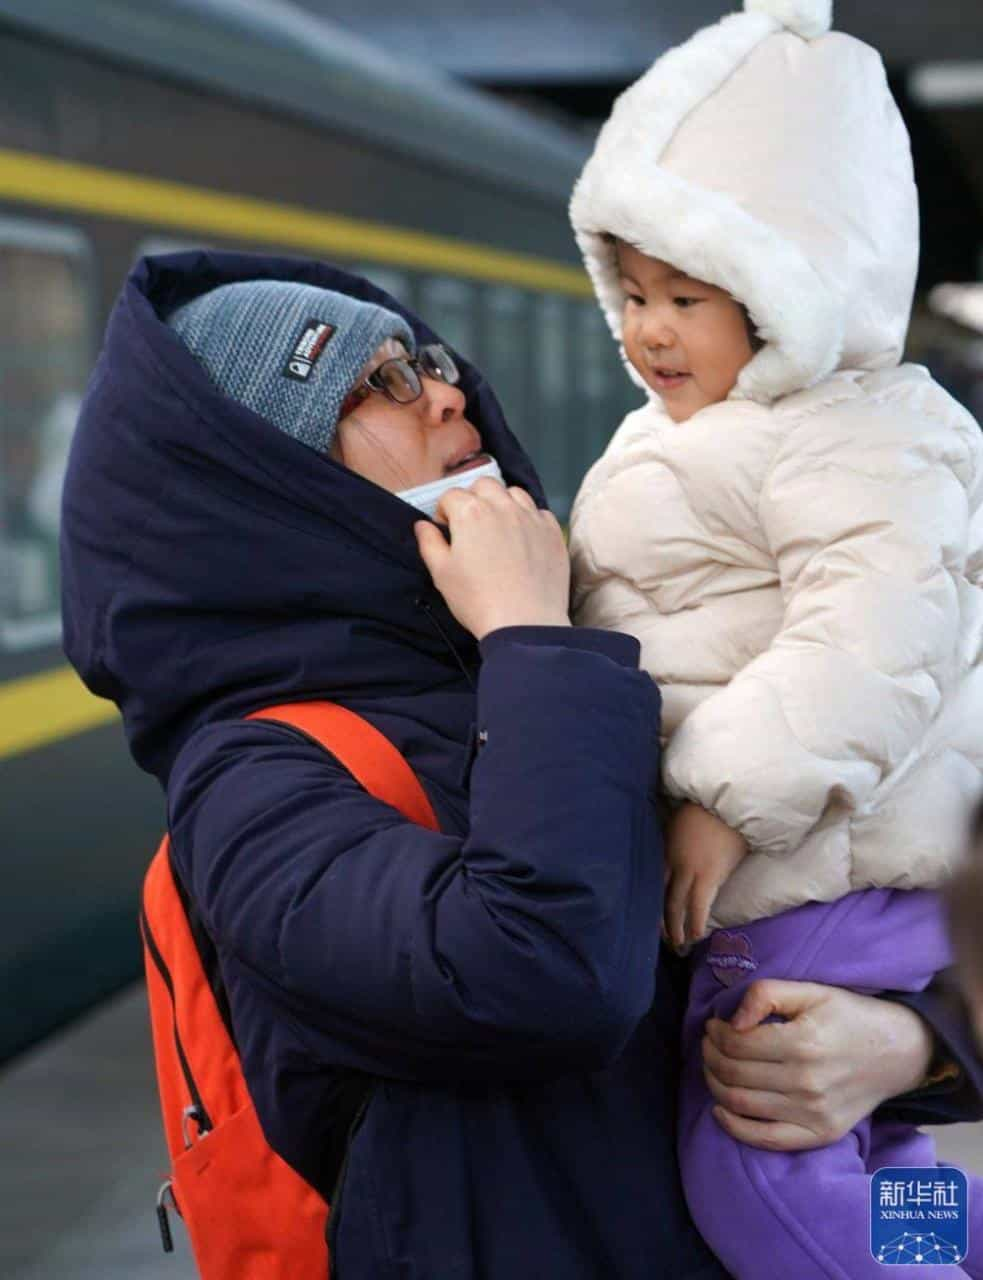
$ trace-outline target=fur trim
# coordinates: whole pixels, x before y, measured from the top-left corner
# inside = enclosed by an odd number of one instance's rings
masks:
[[[765,346],[742,370],[733,395],[766,404],[824,379],[838,366],[843,340],[841,305],[794,243],[779,237],[773,229],[751,216],[729,197],[697,188],[650,164],[640,182],[638,153],[634,152],[632,166],[618,164],[614,156],[611,170],[600,177],[594,190],[581,186],[575,225],[577,240],[613,336],[620,341],[623,297],[618,279],[615,248],[603,238],[612,232],[649,255],[674,264],[692,276],[721,287],[745,305]]]
[[[830,31],[833,19],[832,0],[745,0],[744,6],[746,13],[762,13],[774,17],[785,28],[806,39],[814,39]]]
[[[572,194],[569,216],[610,330],[620,342],[623,299],[617,276],[614,247],[602,239],[605,233],[619,236],[651,256],[666,260],[696,277],[725,289],[747,307],[765,346],[742,371],[733,395],[766,403],[823,379],[838,365],[843,343],[842,307],[797,246],[745,211],[731,197],[694,186],[661,169],[657,162],[685,117],[724,84],[760,42],[782,29],[774,16],[733,14],[662,56],[644,76],[621,95]]]

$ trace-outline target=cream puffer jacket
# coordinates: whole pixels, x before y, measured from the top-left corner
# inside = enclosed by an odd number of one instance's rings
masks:
[[[586,479],[571,516],[575,621],[633,632],[664,695],[665,781],[672,795],[701,804],[747,837],[751,851],[713,904],[712,926],[734,925],[812,900],[829,901],[865,886],[938,886],[958,861],[983,768],[983,452],[977,424],[919,367],[900,364],[919,258],[917,199],[908,138],[875,50],[831,30],[830,0],[745,0],[745,13],[730,16],[664,56],[619,99],[574,190],[570,217],[605,316],[619,342],[623,303],[611,235],[726,290],[745,305],[765,346],[742,371],[729,398],[676,425],[656,395],[628,417]]]
[[[735,925],[812,900],[828,902],[863,886],[938,886],[959,860],[968,812],[981,789],[983,730],[983,451],[978,425],[917,366],[884,372],[840,374],[772,406],[727,400],[677,425],[653,402],[628,417],[584,483],[571,520],[577,623],[624,630],[642,641],[642,662],[663,691],[664,776],[670,794],[701,804],[746,837],[752,851],[720,892],[710,925]]]

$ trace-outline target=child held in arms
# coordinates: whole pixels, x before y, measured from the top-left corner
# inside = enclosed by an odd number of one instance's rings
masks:
[[[803,980],[869,991],[919,990],[952,961],[937,890],[956,864],[983,765],[983,445],[977,423],[918,366],[900,364],[916,279],[919,213],[908,138],[876,51],[831,29],[830,0],[746,0],[745,12],[725,19],[664,56],[618,100],[573,193],[570,216],[604,313],[647,403],[627,417],[581,488],[571,519],[575,620],[636,634],[645,665],[664,692],[665,786],[675,805],[669,828],[665,929],[674,946],[691,948],[692,984],[685,1030],[680,1156],[690,1212],[733,1276],[862,1279],[884,1274],[870,1250],[868,1175],[882,1166],[936,1166],[933,1141],[912,1127],[869,1118],[832,1147],[793,1155],[752,1149],[735,1140],[765,1126],[724,1132],[701,1063],[701,1034],[710,1017],[752,1026],[775,1012],[749,988],[760,977]],[[983,1276],[983,1186],[970,1189],[970,1253],[917,1259],[946,1265],[945,1276]]]

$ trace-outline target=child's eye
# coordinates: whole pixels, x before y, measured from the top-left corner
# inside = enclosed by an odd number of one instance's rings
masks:
[[[626,304],[630,304],[639,306],[644,305],[644,298],[637,294],[627,293],[625,296]]]
[[[681,308],[685,309],[695,305],[703,301],[704,299],[695,297],[685,296],[678,296],[673,298],[674,305]]]

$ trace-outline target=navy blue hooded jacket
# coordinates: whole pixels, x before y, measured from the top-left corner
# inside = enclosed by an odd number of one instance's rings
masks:
[[[658,697],[628,636],[584,630],[519,627],[492,632],[478,649],[435,592],[415,546],[415,510],[222,396],[161,317],[196,293],[242,278],[301,280],[404,310],[365,281],[312,262],[199,253],[146,259],[135,269],[114,312],[73,444],[64,502],[63,579],[66,652],[92,690],[119,702],[134,758],[166,785],[175,868],[215,949],[250,1090],[270,1143],[334,1203],[333,1259],[339,1280],[513,1280],[523,1277],[719,1280],[723,1273],[689,1223],[676,1171],[674,1114],[680,991],[672,962],[662,964],[654,1005],[663,864],[652,798],[658,771]],[[289,729],[240,717],[264,705],[300,698],[328,698],[356,711],[385,733],[415,769],[440,820],[440,834],[417,828],[365,793],[333,758]],[[507,477],[544,501],[538,481],[479,374],[462,361],[467,413]],[[435,336],[408,315],[421,342]]]

